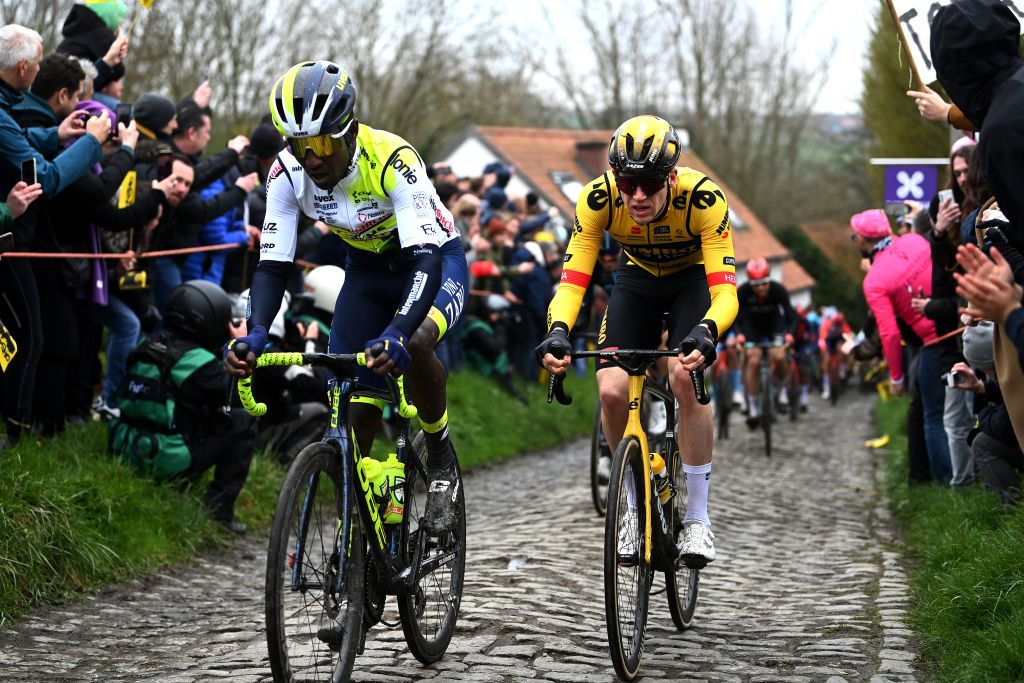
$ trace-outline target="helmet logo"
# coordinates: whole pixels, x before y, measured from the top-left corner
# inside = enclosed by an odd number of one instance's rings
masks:
[[[348,82],[348,77],[347,73],[341,73],[336,87],[340,90],[344,90]]]

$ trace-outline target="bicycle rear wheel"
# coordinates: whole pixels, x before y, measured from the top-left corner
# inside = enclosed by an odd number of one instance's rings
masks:
[[[595,510],[599,516],[605,516],[607,508],[608,480],[602,481],[599,473],[599,464],[602,453],[607,453],[608,446],[604,437],[601,419],[601,407],[599,402],[595,412],[594,423],[591,438],[590,477],[592,498]]]
[[[342,549],[339,536],[341,513],[341,457],[334,446],[316,442],[304,448],[293,461],[282,487],[272,525],[268,551],[265,589],[267,638],[270,663],[275,681],[313,680],[339,682],[349,679],[360,642],[363,606],[364,542],[359,532],[358,515],[354,505],[351,509],[352,531],[341,592],[336,590]]]
[[[420,563],[434,561],[437,565],[420,577],[414,593],[398,596],[399,613],[404,635],[411,652],[418,661],[427,664],[440,660],[449,646],[455,629],[464,582],[466,539],[466,523],[465,500],[460,471],[457,498],[459,513],[454,531],[446,538],[427,537]],[[403,537],[408,538],[406,562],[411,561],[420,539],[419,521],[426,508],[427,485],[411,466],[407,467],[406,504],[402,523],[405,527]],[[421,431],[412,442],[412,454],[426,467],[425,439]]]
[[[718,373],[713,379],[713,389],[715,397],[715,418],[717,426],[717,436],[719,440],[727,440],[729,436],[729,419],[732,408],[732,392],[731,383],[727,370]]]
[[[669,607],[673,622],[680,631],[691,627],[697,600],[699,579],[699,570],[682,566],[665,574]],[[686,491],[682,457],[678,449],[674,449],[669,463],[671,479],[676,485],[677,493],[669,504],[668,522],[673,532],[674,542],[678,543],[682,539],[683,521],[686,510]]]
[[[637,676],[642,655],[649,602],[649,594],[653,573],[650,563],[644,563],[644,531],[647,508],[643,499],[644,495],[643,481],[644,471],[642,457],[649,457],[643,453],[638,440],[630,435],[620,443],[612,463],[608,497],[609,505],[606,517],[604,547],[604,573],[606,621],[611,658],[616,672],[622,680],[631,681]],[[635,489],[634,507],[629,505],[630,489]],[[620,533],[624,538],[620,549]]]

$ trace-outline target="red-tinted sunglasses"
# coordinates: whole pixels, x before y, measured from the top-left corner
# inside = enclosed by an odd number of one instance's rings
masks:
[[[665,187],[666,183],[666,178],[637,177],[623,176],[615,175],[616,185],[622,194],[631,197],[636,193],[637,189],[642,189],[645,195],[650,196],[655,194]]]

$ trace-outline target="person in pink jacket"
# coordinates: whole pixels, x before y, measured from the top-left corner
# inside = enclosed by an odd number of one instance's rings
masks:
[[[924,237],[913,232],[899,237],[892,236],[888,218],[882,210],[875,209],[862,212],[851,217],[852,238],[862,254],[871,261],[871,267],[863,283],[865,297],[877,321],[885,358],[889,366],[892,393],[899,396],[905,389],[904,363],[901,341],[920,347],[917,380],[924,416],[924,432],[932,476],[938,482],[947,484],[952,473],[948,442],[943,426],[943,416],[945,391],[942,376],[944,371],[937,347],[927,345],[937,338],[934,323],[912,309],[911,300],[915,297],[929,297],[931,293],[932,266],[930,245]]]

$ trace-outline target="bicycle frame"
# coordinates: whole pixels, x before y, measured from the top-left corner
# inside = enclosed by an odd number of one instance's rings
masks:
[[[643,392],[645,388],[645,371],[657,356],[678,356],[678,350],[644,351],[617,349],[613,350],[571,353],[572,358],[601,357],[611,361],[628,373],[628,414],[623,439],[632,436],[637,438],[645,457],[641,458],[644,467],[643,482],[646,510],[644,530],[644,562],[651,565],[653,538],[652,510],[656,509],[659,519],[658,547],[664,551],[664,540],[671,535],[662,504],[654,505],[652,499],[652,477],[649,445],[640,416]],[[703,371],[690,371],[697,399],[703,406],[710,402],[703,381]],[[549,403],[552,397],[557,396],[560,403],[565,404],[571,403],[571,398],[564,394],[560,380],[553,375],[549,387]],[[674,394],[653,383],[646,383],[647,390],[657,394],[661,400],[674,401]],[[663,562],[674,563],[675,556],[658,558]],[[633,363],[627,362],[625,358],[630,358]]]
[[[406,492],[410,490],[418,474],[427,479],[418,458],[408,457],[409,439],[409,421],[417,415],[416,408],[406,402],[402,379],[387,376],[388,389],[384,390],[360,384],[354,380],[355,365],[365,366],[366,359],[363,353],[344,355],[284,353],[266,353],[257,358],[257,368],[273,365],[317,365],[329,368],[336,375],[330,386],[331,407],[329,424],[322,441],[332,444],[341,455],[339,462],[342,486],[339,493],[342,515],[338,522],[339,562],[335,591],[342,592],[348,554],[339,550],[349,548],[352,540],[351,494],[356,493],[355,501],[359,519],[369,541],[367,545],[378,570],[381,589],[388,594],[412,594],[420,577],[455,559],[461,550],[457,548],[422,563],[426,540],[426,534],[419,534],[416,547],[408,566],[396,566],[402,549],[407,547],[408,538],[402,537],[406,525],[396,525],[386,529],[369,480],[365,472],[348,419],[348,412],[353,395],[384,401],[396,406],[400,417],[396,449],[398,458],[406,467]],[[312,502],[308,492],[300,519],[300,531],[296,542],[291,590],[300,590],[301,565],[305,550],[302,546],[308,526]],[[251,376],[238,381],[238,393],[245,409],[255,415],[265,414],[266,406],[255,402],[251,389]],[[309,492],[316,483],[314,474],[309,481]],[[353,475],[358,488],[352,487]]]

